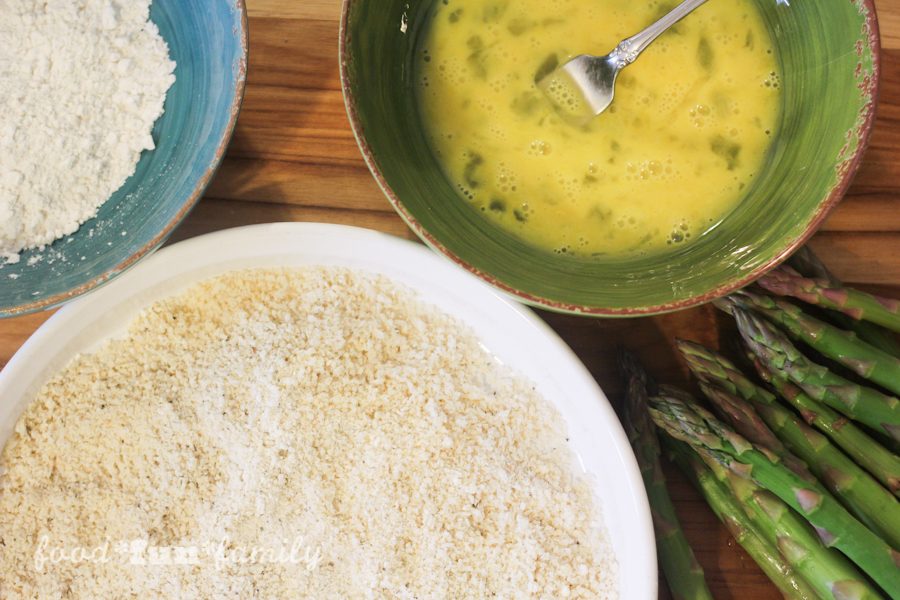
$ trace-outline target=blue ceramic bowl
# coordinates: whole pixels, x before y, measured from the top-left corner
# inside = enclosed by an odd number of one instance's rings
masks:
[[[26,251],[18,264],[0,266],[0,319],[53,307],[102,285],[158,248],[199,200],[221,160],[234,129],[244,92],[248,50],[247,18],[243,0],[154,0],[150,14],[169,46],[171,58],[177,63],[175,82],[168,92],[163,116],[156,123],[153,132],[156,148],[143,154],[134,175],[101,207],[97,216],[74,233],[41,250]]]

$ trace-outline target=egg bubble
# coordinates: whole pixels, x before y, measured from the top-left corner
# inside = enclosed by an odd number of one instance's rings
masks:
[[[767,74],[762,83],[763,87],[774,89],[778,89],[781,85],[781,79],[778,73],[773,71]]]
[[[528,153],[534,156],[544,156],[552,154],[552,148],[550,144],[542,140],[535,140],[531,142]]]
[[[668,235],[666,241],[667,245],[675,245],[687,242],[692,236],[693,229],[689,221],[685,220],[676,225]]]

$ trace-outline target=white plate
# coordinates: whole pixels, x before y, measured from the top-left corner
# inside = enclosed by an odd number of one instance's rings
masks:
[[[319,224],[286,223],[244,227],[195,238],[166,248],[99,290],[69,304],[39,328],[0,374],[0,448],[4,445],[22,411],[50,375],[65,366],[77,353],[93,349],[111,336],[122,335],[140,310],[154,301],[178,293],[198,281],[242,268],[311,265],[335,265],[383,274],[418,291],[423,299],[470,325],[490,352],[534,381],[542,395],[556,405],[568,424],[572,448],[591,477],[619,565],[622,600],[654,600],[657,596],[657,573],[654,538],[648,504],[637,465],[619,421],[601,390],[576,356],[545,323],[532,313],[473,276],[418,244],[359,228]]]

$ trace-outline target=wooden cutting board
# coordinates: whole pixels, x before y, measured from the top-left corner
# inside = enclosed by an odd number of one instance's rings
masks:
[[[415,239],[373,182],[360,156],[345,115],[338,74],[337,47],[340,0],[247,0],[250,18],[250,69],[245,103],[229,153],[207,195],[173,237],[175,241],[216,230],[248,224],[281,221],[318,221],[363,226]],[[877,0],[883,39],[881,100],[873,139],[861,170],[849,194],[811,244],[840,278],[900,298],[900,0]],[[614,349],[622,343],[637,352],[658,379],[688,386],[686,374],[673,349],[672,338],[683,337],[714,344],[735,334],[727,322],[708,307],[666,316],[624,321],[594,320],[547,314],[543,315],[584,361],[615,404],[622,390],[615,373]],[[776,598],[780,595],[743,551],[733,541],[688,483],[672,468],[668,468],[670,488],[689,539],[702,564],[716,598],[753,599]],[[50,315],[45,313],[0,322],[0,368],[4,365],[26,339]],[[660,598],[670,598],[662,582]]]

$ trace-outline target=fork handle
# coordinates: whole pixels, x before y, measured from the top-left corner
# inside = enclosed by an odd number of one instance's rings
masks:
[[[663,33],[708,0],[686,0],[660,19],[635,35],[622,41],[615,50],[613,58],[621,69],[635,61],[642,52]]]

